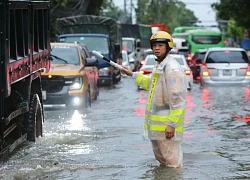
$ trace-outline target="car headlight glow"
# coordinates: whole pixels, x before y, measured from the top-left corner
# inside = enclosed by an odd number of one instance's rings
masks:
[[[81,103],[79,102],[81,102],[79,97],[74,97],[73,100],[73,104],[76,105]]]
[[[99,76],[108,76],[109,74],[109,70],[106,66],[106,68],[99,69]]]
[[[81,89],[82,85],[82,77],[78,76],[80,77],[76,77],[70,86],[70,90],[76,90]]]

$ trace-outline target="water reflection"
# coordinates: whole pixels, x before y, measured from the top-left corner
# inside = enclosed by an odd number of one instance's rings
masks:
[[[183,168],[170,168],[159,166],[155,166],[157,167],[151,167],[153,168],[149,170],[140,178],[138,179],[145,179],[162,180],[179,180],[183,179]]]
[[[145,91],[138,91],[138,96],[139,96],[138,98],[139,106],[137,106],[133,109],[133,113],[134,113],[140,116],[140,117],[144,117],[145,113],[145,105],[147,101],[147,97],[145,96],[147,96],[147,92]]]
[[[239,103],[243,105],[239,107],[242,107],[242,109],[238,108],[236,112],[230,114],[231,118],[239,121],[247,123],[249,126],[250,124],[250,104],[249,106],[250,102],[250,88],[246,87],[245,89],[244,87],[244,92],[245,94],[243,96],[239,97]]]
[[[209,90],[207,88],[203,88],[201,91],[201,100],[205,101],[206,103],[209,99]]]
[[[75,110],[72,115],[72,116],[69,120],[68,128],[66,129],[71,130],[80,130],[87,131],[91,129],[86,126],[86,122],[87,118],[86,120],[87,115],[86,114],[82,114],[77,110]]]

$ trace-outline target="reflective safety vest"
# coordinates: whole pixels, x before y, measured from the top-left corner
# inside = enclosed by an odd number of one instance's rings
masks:
[[[148,137],[152,140],[162,140],[166,139],[165,131],[167,124],[175,128],[175,134],[172,140],[177,141],[183,141],[183,128],[185,112],[185,98],[187,89],[185,82],[185,74],[177,61],[168,55],[164,60],[159,66],[154,68],[152,73],[150,76],[144,75],[140,73],[136,73],[134,77],[136,84],[146,90],[149,89],[149,93],[146,107],[144,129]]]

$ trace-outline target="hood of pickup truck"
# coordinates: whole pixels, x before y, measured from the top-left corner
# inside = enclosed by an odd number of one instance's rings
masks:
[[[80,65],[64,64],[51,64],[50,71],[48,73],[44,73],[43,71],[42,75],[60,75],[64,76],[77,75],[81,73],[82,74],[83,74],[85,69],[84,70],[84,66]]]

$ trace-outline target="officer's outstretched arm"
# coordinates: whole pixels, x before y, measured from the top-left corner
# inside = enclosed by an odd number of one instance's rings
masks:
[[[151,82],[151,74],[149,75],[143,75],[143,74],[138,72],[134,72],[133,75],[133,77],[137,86],[139,86],[145,90],[148,90],[150,86]]]

